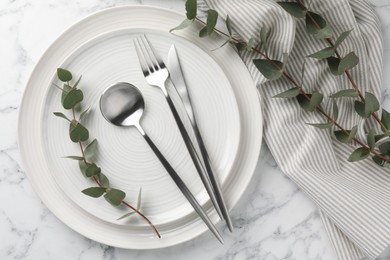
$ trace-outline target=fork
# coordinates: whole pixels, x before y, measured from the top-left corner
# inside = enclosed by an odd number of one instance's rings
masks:
[[[134,40],[134,44],[142,71],[146,80],[149,85],[157,87],[162,91],[172,112],[188,151],[204,185],[217,212],[222,219],[222,214],[218,206],[217,200],[210,182],[210,180],[203,167],[189,136],[179,115],[170,97],[165,84],[169,76],[169,72],[161,58],[156,55],[151,46],[151,45],[145,35]],[[223,239],[203,209],[196,200],[192,194],[189,192],[184,194],[197,213],[220,242],[223,243]]]

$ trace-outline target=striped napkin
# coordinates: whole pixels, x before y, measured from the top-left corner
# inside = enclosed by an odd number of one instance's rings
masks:
[[[365,257],[370,259],[379,257],[390,244],[390,170],[380,168],[369,159],[354,163],[347,162],[347,158],[356,147],[349,146],[336,141],[331,130],[320,130],[305,123],[324,123],[324,119],[317,114],[303,111],[295,100],[271,98],[275,95],[293,87],[288,81],[282,78],[276,81],[267,81],[253,65],[252,60],[257,57],[254,53],[244,52],[242,57],[257,84],[263,101],[264,133],[266,143],[282,171],[298,185],[319,207],[323,221],[339,259],[355,260]],[[287,72],[299,80],[305,57],[328,46],[323,40],[317,40],[306,33],[304,20],[292,18],[273,0],[206,0],[207,5],[218,12],[224,18],[228,13],[236,32],[244,39],[257,38],[261,27],[266,26],[271,30],[266,49],[271,58],[281,60],[283,52],[290,53]],[[354,29],[339,49],[342,55],[354,51],[360,59],[360,64],[350,71],[362,92],[368,91],[380,97],[382,65],[382,41],[379,21],[369,4],[364,0],[313,0],[311,9],[325,17],[329,22],[336,37],[348,29]],[[308,93],[317,90],[325,95],[323,106],[327,112],[332,110],[329,95],[343,89],[352,88],[345,75],[337,77],[330,74],[326,61],[306,58],[305,88]],[[346,98],[337,100],[340,110],[340,123],[350,129],[355,125],[359,126],[359,138],[365,141],[364,134],[370,128],[378,126],[372,122],[364,122],[353,110],[353,99]]]

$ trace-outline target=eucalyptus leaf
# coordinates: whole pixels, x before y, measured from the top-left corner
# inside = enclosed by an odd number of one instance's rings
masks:
[[[74,85],[73,88],[77,88],[77,87],[79,84],[82,78],[82,75],[80,75],[78,79]]]
[[[269,33],[269,31],[268,27],[264,26],[263,26],[260,31],[260,39],[263,44],[266,43]]]
[[[350,97],[354,98],[358,97],[358,93],[353,89],[345,89],[340,91],[339,91],[335,93],[330,96],[331,98],[346,97]]]
[[[62,105],[66,96],[72,89],[69,85],[65,84],[64,84],[62,93],[61,98],[61,103]]]
[[[79,156],[65,156],[64,158],[75,160],[79,161],[83,161],[85,159],[83,157]]]
[[[227,21],[225,21],[228,32],[231,37],[232,35],[232,29],[231,20],[228,14],[226,20]]]
[[[62,104],[64,108],[68,110],[73,108],[76,105],[82,101],[84,96],[83,97],[83,93],[81,90],[73,88],[73,89],[70,90],[65,96]]]
[[[194,19],[196,17],[197,13],[197,0],[187,0],[185,4],[186,14],[187,19],[190,20]]]
[[[212,9],[209,9],[207,13],[207,23],[206,27],[207,33],[206,35],[208,36],[212,34],[217,23],[218,17],[218,12]]]
[[[233,46],[236,48],[238,53],[239,53],[243,50],[244,50],[246,45],[240,42],[237,43]]]
[[[78,142],[82,142],[88,140],[89,136],[89,133],[87,129],[80,123],[74,121],[70,124],[69,131],[70,138],[73,142],[77,143]]]
[[[107,177],[101,172],[96,175],[99,182],[101,186],[105,187],[106,188],[110,187],[109,186],[109,181]]]
[[[186,19],[184,20],[177,26],[169,30],[171,31],[168,32],[171,32],[177,30],[181,30],[186,28],[192,24],[193,22],[193,20],[190,20]]]
[[[275,60],[255,59],[253,61],[258,70],[261,72],[264,77],[270,80],[275,80],[281,77],[283,73],[283,63],[279,61]]]
[[[328,122],[330,123],[318,124],[314,124],[308,123],[308,125],[321,129],[327,129],[333,126],[333,122]]]
[[[62,118],[70,122],[71,122],[71,120],[67,118],[67,116],[60,112],[54,112],[53,114],[58,117]]]
[[[84,153],[87,160],[88,161],[92,161],[96,153],[97,147],[97,143],[98,145],[97,139],[95,139],[85,148]]]
[[[105,199],[111,204],[115,206],[119,206],[125,197],[126,196],[125,192],[121,191],[122,190],[112,188],[108,188],[106,191],[106,193],[104,196]]]
[[[278,94],[272,97],[275,98],[291,98],[295,97],[300,94],[300,91],[296,88],[292,88],[288,90]]]
[[[386,131],[390,130],[390,113],[384,109],[382,109],[382,115],[381,120],[382,124],[388,129],[381,129],[385,132],[388,132]]]
[[[142,196],[142,186],[139,190],[137,201],[137,204],[136,209],[139,210],[140,210],[141,206]]]
[[[376,141],[375,143],[375,131],[374,129],[370,129],[370,130],[367,135],[367,143],[370,148],[370,149],[374,149]]]
[[[82,190],[82,193],[91,197],[97,198],[101,196],[105,193],[106,189],[107,188],[101,187],[92,187]]]
[[[353,138],[354,138],[357,132],[357,126],[354,126],[351,130],[347,130],[346,132],[339,130],[334,132],[336,139],[341,142],[347,144],[351,143]]]
[[[380,145],[379,144],[379,149],[382,154],[390,156],[390,142],[386,142],[384,143]]]
[[[375,135],[375,143],[384,138],[390,136],[390,132],[388,132],[384,134]]]
[[[199,36],[200,38],[204,38],[204,37],[208,36],[208,32],[207,27],[202,28],[199,32]]]
[[[337,120],[339,115],[339,111],[338,106],[335,100],[333,100],[332,105],[333,110],[333,114],[334,120]]]
[[[379,110],[380,108],[380,104],[378,100],[375,95],[369,92],[366,92],[365,95],[365,114],[368,115],[369,115]]]
[[[313,111],[320,105],[323,99],[323,94],[320,93],[316,91],[312,93],[314,94],[309,94],[307,95],[311,98],[310,99],[309,101],[303,94],[299,94],[297,97],[298,102],[301,107],[306,111],[312,112]]]
[[[129,217],[135,214],[135,211],[131,212],[125,214],[117,219],[117,220],[121,220]]]
[[[88,178],[87,177],[86,174],[86,170],[87,166],[84,161],[79,161],[79,168],[84,177]]]
[[[360,115],[360,116],[364,118],[368,118],[370,114],[366,114],[365,109],[365,104],[363,102],[356,100],[354,104],[354,108],[356,113]]]
[[[59,68],[57,68],[57,75],[59,79],[63,82],[70,82],[68,81],[72,80],[72,76],[71,72],[65,69]]]
[[[343,41],[347,38],[352,31],[353,29],[346,31],[341,34],[337,39],[334,45],[334,47],[335,49],[339,47]]]
[[[332,74],[338,76],[343,74],[345,72],[341,72],[339,71],[339,67],[341,60],[341,59],[334,57],[330,57],[328,58],[327,59],[328,65]]]
[[[310,55],[309,56],[309,57],[319,59],[323,59],[328,58],[334,55],[335,51],[333,47],[328,47],[324,49]]]
[[[332,36],[332,32],[329,26],[324,18],[318,14],[317,14],[313,12],[306,12],[306,28],[307,32],[315,37],[315,38],[320,39],[324,39],[329,38]]]
[[[93,164],[89,164],[86,169],[85,173],[86,177],[90,178],[91,177],[97,175],[101,172],[101,168],[99,168],[94,162]]]
[[[361,148],[358,148],[349,156],[348,161],[350,162],[354,162],[365,159],[369,156],[370,153],[369,150],[363,147],[359,147]]]
[[[379,157],[377,156],[373,156],[372,158],[375,163],[382,167],[386,166],[387,164],[388,166],[388,163]],[[384,157],[389,158],[388,156],[383,155]]]
[[[306,14],[307,11],[305,7],[298,3],[292,2],[277,2],[283,9],[293,16],[297,18],[304,18]]]
[[[359,63],[359,59],[354,52],[350,52],[350,53],[345,56],[345,57],[341,59],[338,69],[339,73],[344,73],[345,71],[350,69],[354,67]]]
[[[90,111],[90,108],[89,108],[85,110],[80,114],[79,121],[82,122],[80,121],[84,120],[85,116],[87,116]]]
[[[246,45],[246,50],[248,51],[252,51],[252,49],[255,45],[255,43],[256,43],[254,38],[253,38],[249,39],[249,40]]]

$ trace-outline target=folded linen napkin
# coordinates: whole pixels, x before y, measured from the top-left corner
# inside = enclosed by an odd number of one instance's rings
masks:
[[[356,147],[338,143],[330,130],[320,130],[305,123],[325,123],[324,119],[318,114],[303,111],[295,100],[271,98],[275,95],[292,87],[288,81],[282,78],[276,81],[267,81],[254,66],[252,60],[258,57],[253,53],[243,52],[242,57],[257,84],[263,102],[264,130],[265,140],[276,161],[284,173],[288,176],[318,205],[325,225],[339,259],[355,260],[365,256],[372,258],[378,257],[390,244],[390,169],[377,167],[370,159],[350,164],[347,159]],[[267,26],[271,31],[265,48],[270,57],[281,60],[283,52],[290,53],[287,72],[299,81],[305,57],[328,46],[323,40],[318,40],[306,33],[304,19],[294,19],[272,0],[206,0],[207,5],[224,17],[229,14],[235,31],[245,40],[258,36],[261,26]],[[380,97],[382,65],[382,42],[379,22],[374,12],[365,0],[313,0],[311,10],[320,14],[328,20],[336,37],[346,30],[354,29],[339,49],[342,55],[354,51],[360,59],[359,65],[351,70],[352,75],[363,93],[368,91]],[[328,97],[334,92],[353,87],[344,75],[338,77],[332,76],[325,61],[306,58],[306,67],[304,88],[309,93],[315,89],[324,94],[323,108],[327,111],[331,111],[331,103]],[[379,134],[379,127],[371,121],[365,123],[354,111],[352,98],[337,99],[341,114],[338,121],[349,130],[355,125],[359,125],[359,138],[365,141],[365,132],[374,126]]]

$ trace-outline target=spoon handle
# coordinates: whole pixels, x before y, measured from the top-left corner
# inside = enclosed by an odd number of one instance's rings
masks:
[[[197,213],[216,237],[224,245],[224,240],[201,206],[197,201],[193,195],[180,177],[169,163],[162,154],[153,142],[146,133],[142,130],[140,131],[144,138],[158,158],[165,168],[180,190],[190,203]]]

